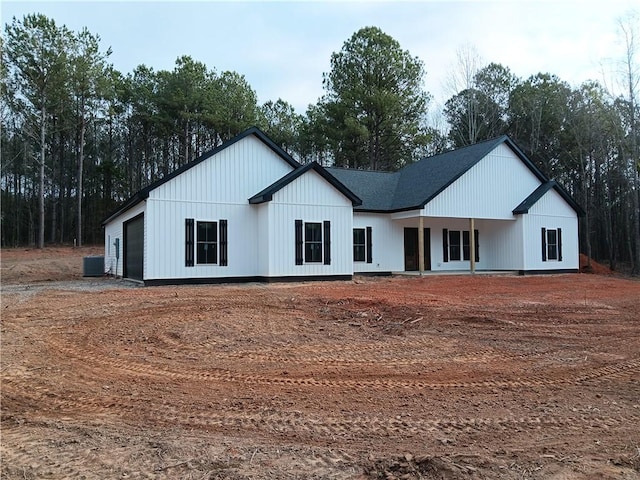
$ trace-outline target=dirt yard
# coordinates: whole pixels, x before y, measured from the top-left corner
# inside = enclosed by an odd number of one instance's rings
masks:
[[[81,279],[82,256],[101,253],[99,249],[56,249],[43,251],[2,250],[1,361],[1,478],[6,479],[78,478],[91,479],[146,478],[191,479],[367,479],[372,478],[485,479],[640,479],[640,282],[610,275],[506,276],[437,276],[360,279],[350,282],[143,288],[117,279]]]

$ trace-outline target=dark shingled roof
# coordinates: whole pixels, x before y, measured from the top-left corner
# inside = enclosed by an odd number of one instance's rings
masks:
[[[349,169],[331,167],[326,169],[329,173],[337,179],[362,200],[361,207],[355,210],[378,211],[385,212],[393,209],[393,201],[399,176],[398,173]]]
[[[505,143],[523,162],[542,183],[549,181],[542,173],[523,153],[507,135],[499,137],[423,159],[407,166],[394,173],[384,173],[351,169],[329,168],[329,172],[343,183],[363,201],[362,205],[355,210],[359,211],[384,212],[395,212],[422,208],[499,145]]]
[[[296,179],[310,170],[314,170],[352,202],[353,206],[361,205],[362,201],[341,182],[335,177],[331,175],[322,167],[317,162],[313,162],[300,167],[292,171],[249,199],[249,204],[258,204],[271,201],[274,193],[275,193]]]
[[[556,181],[552,180],[542,184],[535,190],[519,205],[513,210],[512,214],[524,214],[528,213],[530,208],[550,190],[555,189],[570,206],[576,211],[579,216],[582,216],[586,213]]]

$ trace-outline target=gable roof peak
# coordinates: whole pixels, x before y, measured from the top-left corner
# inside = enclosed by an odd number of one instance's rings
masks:
[[[248,128],[241,133],[204,153],[195,159],[190,161],[166,175],[138,191],[128,199],[102,222],[103,226],[119,215],[145,200],[149,197],[150,192],[218,153],[249,136],[253,135],[295,170],[301,166],[301,164],[269,138],[263,131],[256,126],[253,126]]]

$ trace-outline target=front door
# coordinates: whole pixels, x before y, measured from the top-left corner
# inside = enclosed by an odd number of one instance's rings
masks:
[[[418,228],[406,227],[404,230],[404,244],[405,266],[405,271],[419,271],[418,240]],[[431,270],[430,243],[430,228],[424,228],[423,232],[424,242],[424,252],[425,270]]]

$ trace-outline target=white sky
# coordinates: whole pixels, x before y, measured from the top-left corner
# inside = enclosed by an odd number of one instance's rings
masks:
[[[609,72],[611,59],[622,57],[623,50],[617,35],[617,20],[637,5],[637,1],[625,0],[595,1],[481,1],[463,2],[441,1],[385,2],[378,1],[324,2],[231,2],[203,1],[181,2],[157,1],[117,2],[71,1],[0,1],[0,13],[4,32],[4,24],[29,13],[42,13],[75,31],[85,27],[101,37],[103,50],[112,47],[111,63],[125,75],[141,63],[158,70],[172,70],[177,56],[188,55],[217,71],[232,70],[244,75],[257,94],[260,103],[281,98],[291,103],[301,114],[323,94],[322,74],[330,69],[330,53],[338,51],[350,36],[363,26],[376,26],[397,40],[402,48],[423,61],[427,72],[425,87],[434,97],[433,107],[438,108],[451,94],[443,87],[456,62],[456,52],[464,45],[473,45],[485,63],[501,63],[523,79],[539,72],[553,73],[574,86],[590,79],[603,81],[603,68]]]

